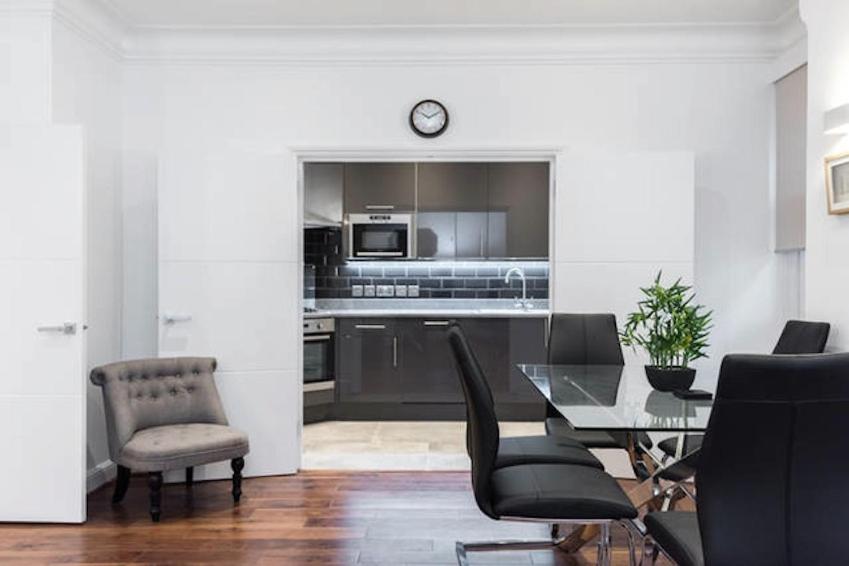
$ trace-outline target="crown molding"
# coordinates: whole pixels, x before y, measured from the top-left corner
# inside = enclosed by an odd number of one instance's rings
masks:
[[[668,25],[565,26],[436,26],[326,27],[178,28],[135,28],[125,42],[125,59],[137,63],[208,64],[362,65],[421,64],[591,64],[749,61],[758,62],[772,60],[781,51],[781,42],[774,25],[677,24]]]
[[[108,56],[117,60],[123,60],[125,55],[123,43],[131,27],[120,16],[111,5],[98,0],[54,0],[52,13],[55,22],[63,26],[100,49]]]
[[[505,64],[540,65],[581,64],[761,62],[773,61],[805,38],[805,29],[796,6],[770,23],[738,23],[492,26],[488,25],[403,26],[229,26],[207,27],[181,26],[136,26],[108,0],[0,0],[0,12],[8,5],[38,14],[51,13],[56,21],[101,48],[110,56],[132,64],[233,65],[429,65]]]

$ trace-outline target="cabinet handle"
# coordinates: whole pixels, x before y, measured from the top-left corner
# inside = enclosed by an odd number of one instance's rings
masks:
[[[480,257],[484,257],[484,231],[483,226],[480,231]]]
[[[397,368],[398,366],[398,340],[397,336],[393,336],[393,367]]]
[[[394,205],[371,205],[367,204],[364,208],[367,210],[394,210]]]
[[[425,320],[423,323],[424,326],[429,327],[439,327],[448,326],[451,322],[447,320]]]
[[[385,330],[386,326],[382,324],[356,324],[355,327],[356,329],[367,330]]]

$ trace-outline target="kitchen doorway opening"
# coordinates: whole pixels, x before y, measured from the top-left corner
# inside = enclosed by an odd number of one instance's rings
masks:
[[[484,367],[495,395],[503,436],[544,435],[544,401],[515,367],[516,363],[545,361],[552,274],[555,151],[449,152],[433,155],[337,151],[308,152],[298,154],[303,268],[301,334],[303,339],[302,470],[467,470],[465,404],[444,331],[450,320],[461,323]]]

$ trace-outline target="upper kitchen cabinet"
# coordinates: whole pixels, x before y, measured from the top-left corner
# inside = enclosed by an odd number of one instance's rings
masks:
[[[481,163],[446,162],[448,163],[419,163],[418,168],[418,210],[426,212],[485,212],[487,208],[487,164]]]
[[[418,257],[427,258],[460,259],[483,258],[487,256],[488,243],[487,186],[487,164],[481,163],[448,162],[444,163],[422,163],[418,164],[417,201],[418,216],[417,224]]]
[[[495,258],[549,258],[549,189],[550,185],[549,166],[548,162],[514,162],[512,163],[489,163],[488,168],[488,239],[487,256]]]
[[[349,163],[344,165],[344,213],[371,213],[412,212],[415,207],[415,165],[411,163]]]

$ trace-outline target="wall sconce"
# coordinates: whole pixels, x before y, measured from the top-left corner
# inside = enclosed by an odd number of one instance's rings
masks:
[[[826,111],[824,117],[824,132],[827,134],[849,134],[849,104],[845,104]]]

